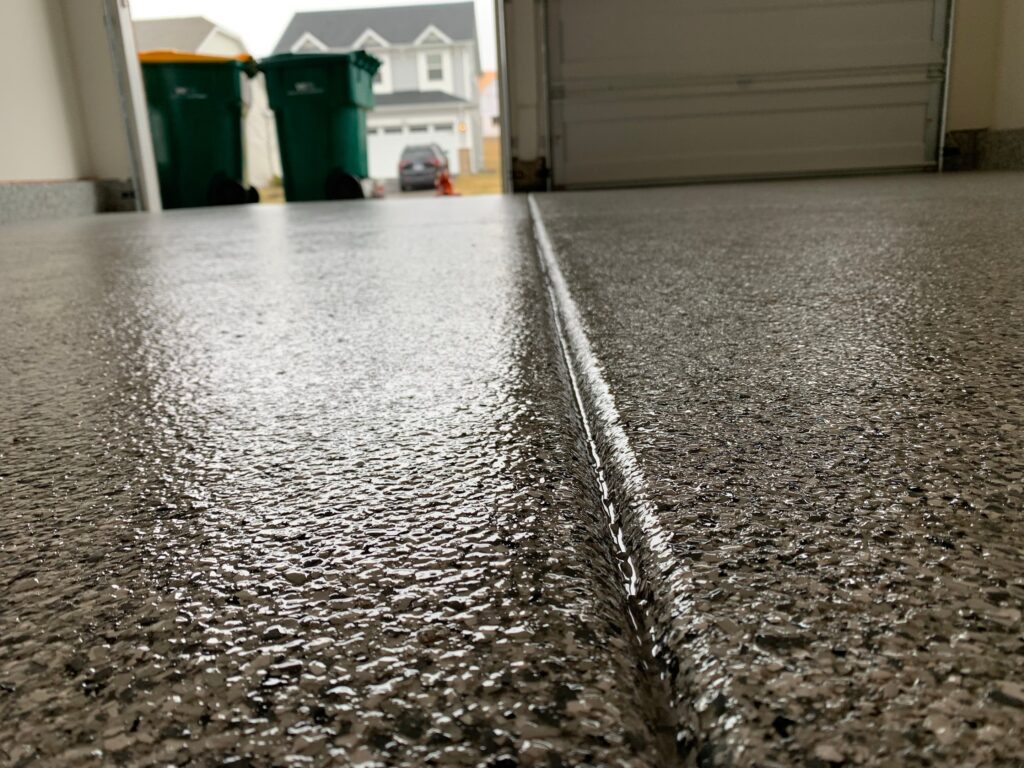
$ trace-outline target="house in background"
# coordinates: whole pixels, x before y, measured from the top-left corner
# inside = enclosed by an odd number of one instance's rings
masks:
[[[500,108],[497,73],[493,70],[483,72],[479,78],[480,108],[484,137],[500,137]]]
[[[377,178],[396,178],[402,149],[409,145],[436,143],[447,153],[452,174],[478,172],[483,166],[482,129],[479,105],[478,79],[481,73],[473,2],[298,13],[292,18],[274,53],[364,50],[383,61],[374,83],[376,106],[367,117],[370,176]]]
[[[134,21],[134,27],[137,50],[141,52],[158,49],[169,49],[198,54],[218,56],[234,56],[248,53],[246,46],[239,37],[203,17],[184,17]],[[274,114],[269,105],[263,73],[261,73],[252,79],[246,79],[250,100],[245,120],[245,173],[248,184],[264,188],[281,176],[281,171]]]
[[[480,107],[483,139],[483,148],[484,170],[498,172],[501,167],[501,129],[499,84],[496,71],[485,71],[479,78]]]

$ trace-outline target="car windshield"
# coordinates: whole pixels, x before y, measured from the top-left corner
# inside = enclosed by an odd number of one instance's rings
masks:
[[[435,155],[431,148],[426,146],[422,147],[409,147],[404,150],[402,156],[403,160],[420,162],[429,161],[435,159]]]

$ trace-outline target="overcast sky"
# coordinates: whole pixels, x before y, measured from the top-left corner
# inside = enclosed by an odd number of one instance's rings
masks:
[[[204,16],[240,36],[251,53],[258,57],[270,54],[294,13],[304,11],[437,3],[439,0],[274,0],[270,2],[257,2],[253,0],[130,0],[133,18],[139,19],[181,16]],[[496,50],[493,0],[474,0],[482,65],[485,70],[496,69]]]

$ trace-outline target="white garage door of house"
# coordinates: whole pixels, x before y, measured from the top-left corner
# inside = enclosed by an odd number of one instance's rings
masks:
[[[398,128],[398,132],[388,132],[384,127],[369,127],[367,136],[370,177],[376,179],[386,179],[397,178],[399,164],[402,152],[406,146],[436,143],[448,154],[450,172],[454,175],[459,173],[458,139],[453,124],[450,130],[441,130],[437,127],[452,122],[444,120],[423,124],[429,126],[425,131],[411,131],[408,126],[403,127],[392,127],[392,131]]]
[[[926,167],[936,164],[943,98],[949,0],[629,0],[548,0],[549,89],[553,180],[556,187],[607,185],[693,179]]]

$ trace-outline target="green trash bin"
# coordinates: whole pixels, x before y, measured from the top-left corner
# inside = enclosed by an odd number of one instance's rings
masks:
[[[326,53],[279,54],[260,61],[260,68],[265,74],[270,105],[275,113],[286,200],[301,201],[354,198],[363,197],[361,180],[368,177],[366,111],[374,106],[373,78],[380,65],[380,60],[362,51],[342,54]]]
[[[159,50],[140,53],[150,124],[164,208],[177,208],[257,202],[259,198],[257,190],[243,185],[244,171],[243,119],[248,105],[248,85],[243,78],[255,76],[257,70],[250,56],[230,58]]]

